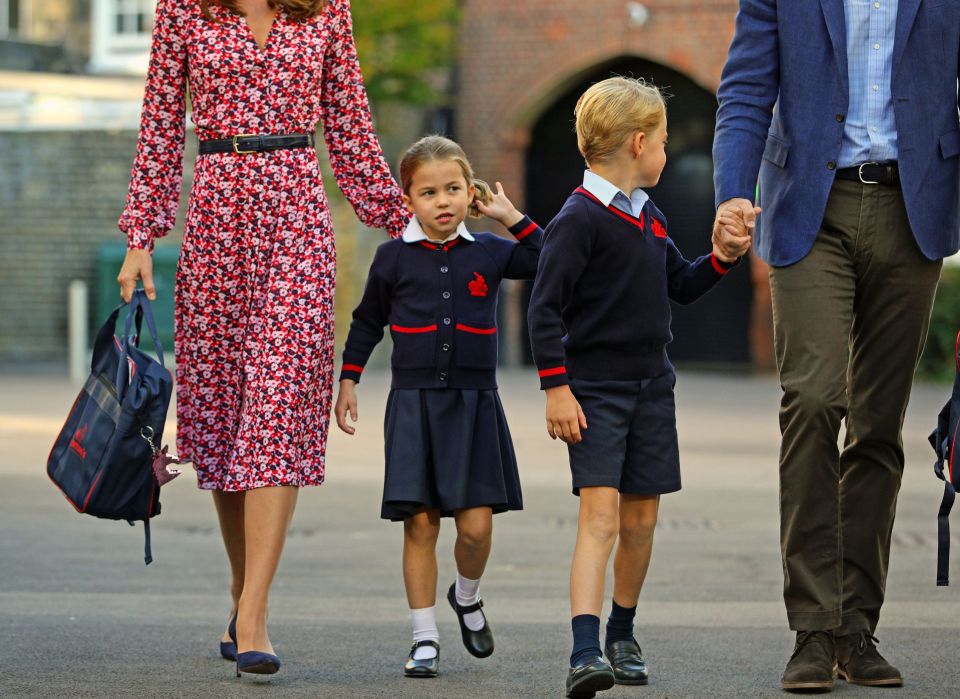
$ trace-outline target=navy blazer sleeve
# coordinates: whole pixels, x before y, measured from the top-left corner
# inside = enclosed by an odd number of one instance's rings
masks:
[[[687,261],[671,239],[667,237],[667,250],[666,269],[668,281],[668,294],[670,299],[684,305],[695,301],[716,285],[736,263],[731,264],[723,263],[712,254],[702,256],[691,262]]]
[[[372,351],[383,337],[385,327],[389,318],[392,286],[395,280],[396,260],[402,243],[392,241],[379,246],[372,262],[362,298],[354,312],[344,351],[340,380],[351,379],[358,382]]]
[[[510,279],[531,279],[535,277],[543,242],[543,230],[525,214],[522,220],[508,229],[515,237],[518,242],[512,246],[511,253],[504,267],[503,277]]]
[[[575,286],[589,262],[592,248],[592,231],[580,229],[572,216],[566,216],[562,211],[548,226],[544,235],[543,247],[528,309],[528,322],[532,351],[540,378],[541,390],[569,383],[565,365],[565,351],[562,338],[565,334],[561,312],[569,304]]]
[[[732,198],[754,200],[760,164],[776,101],[779,94],[779,45],[777,15],[777,0],[741,0],[734,36],[722,74],[718,95],[719,104],[713,149],[715,196],[716,206]]]

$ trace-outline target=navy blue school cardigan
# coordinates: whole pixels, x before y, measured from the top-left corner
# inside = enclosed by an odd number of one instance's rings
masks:
[[[459,237],[445,244],[423,241],[408,244],[396,238],[378,246],[362,298],[354,313],[345,348],[340,378],[358,381],[373,349],[383,336],[385,324],[390,326],[393,342],[392,362],[392,388],[420,388],[495,389],[498,346],[496,320],[497,295],[501,279],[531,279],[536,273],[543,237],[541,228],[526,216],[509,230],[518,240],[510,240],[491,233],[473,233],[474,241]]]
[[[542,389],[567,384],[570,377],[591,380],[634,380],[659,376],[672,369],[665,347],[672,340],[670,299],[682,304],[691,303],[712,288],[733,265],[722,263],[711,254],[687,262],[667,234],[666,219],[650,200],[636,218],[612,206],[605,206],[583,187],[576,189],[546,229],[544,245],[528,311],[528,320],[535,363],[538,368]]]

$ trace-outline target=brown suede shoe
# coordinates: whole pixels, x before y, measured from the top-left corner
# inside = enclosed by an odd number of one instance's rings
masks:
[[[798,631],[794,651],[787,665],[781,681],[782,689],[789,691],[820,691],[832,689],[835,673],[835,643],[832,633],[828,631]]]
[[[868,686],[902,686],[903,680],[900,671],[885,660],[876,649],[876,645],[879,641],[873,635],[864,632],[836,637],[836,649],[839,675],[849,683]]]

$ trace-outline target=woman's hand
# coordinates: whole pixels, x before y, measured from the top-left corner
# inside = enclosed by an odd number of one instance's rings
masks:
[[[357,403],[355,388],[356,382],[351,379],[344,379],[340,381],[340,386],[336,402],[334,411],[339,428],[346,433],[350,435],[355,434],[356,428],[347,424],[346,419],[348,412],[353,423],[358,420]]]
[[[508,228],[520,222],[523,218],[523,214],[517,210],[504,193],[502,186],[500,182],[496,182],[496,192],[493,193],[493,198],[490,204],[485,204],[477,199],[476,203],[477,207],[481,214],[498,221],[503,225]]]
[[[562,385],[545,390],[547,399],[546,412],[547,433],[554,439],[558,438],[569,444],[576,443],[582,441],[581,430],[587,428],[586,418],[579,404],[568,385]]]
[[[144,249],[128,249],[122,267],[116,281],[120,286],[120,293],[125,302],[130,302],[138,280],[142,280],[147,297],[152,301],[156,299],[156,294],[152,271],[152,260],[151,253]]]

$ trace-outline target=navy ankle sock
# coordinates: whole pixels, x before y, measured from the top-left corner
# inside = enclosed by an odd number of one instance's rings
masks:
[[[606,627],[606,633],[605,642],[607,646],[615,642],[620,641],[632,640],[634,636],[633,624],[636,610],[636,606],[629,608],[622,607],[613,601],[610,615]]]
[[[571,622],[573,634],[573,650],[570,660],[571,667],[590,662],[601,656],[599,641],[599,635],[600,619],[596,615],[582,614],[572,618]]]

